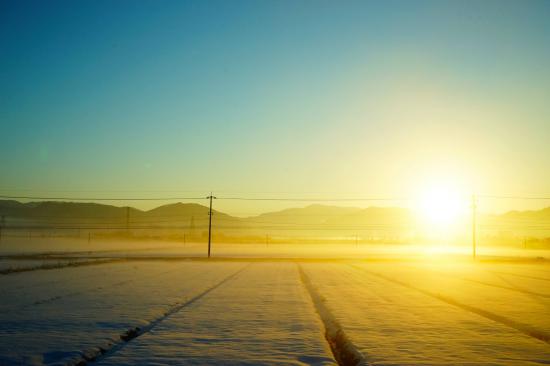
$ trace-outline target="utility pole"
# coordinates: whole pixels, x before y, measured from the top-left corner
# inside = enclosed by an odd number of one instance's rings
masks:
[[[5,217],[3,214],[0,218],[0,243],[2,239],[2,232],[4,225],[5,221]]]
[[[477,205],[476,196],[472,194],[472,200],[471,204],[472,212],[472,254],[474,261],[476,258],[476,213]]]
[[[126,208],[126,230],[128,236],[129,234],[129,224],[130,212],[130,208],[128,205]]]
[[[209,198],[209,220],[208,239],[208,258],[210,258],[211,254],[211,234],[212,214],[212,200],[216,198],[211,193],[210,196],[207,197],[208,200]]]

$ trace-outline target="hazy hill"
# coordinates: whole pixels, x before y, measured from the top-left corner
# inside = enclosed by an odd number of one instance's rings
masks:
[[[330,218],[326,223],[333,226],[357,225],[361,225],[366,223],[371,224],[393,226],[400,226],[412,224],[413,220],[413,216],[410,210],[404,208],[390,207],[368,207],[370,208],[360,209],[352,213]]]
[[[518,220],[523,220],[546,221],[550,221],[550,207],[539,210],[515,211],[510,211],[506,213],[498,216],[503,219]]]
[[[191,220],[198,227],[206,225],[208,218],[208,207],[197,204],[189,204],[177,203],[160,206],[149,211],[145,211],[134,208],[120,207],[105,204],[73,202],[39,202],[21,203],[16,201],[0,200],[0,215],[5,216],[6,226],[28,224],[50,225],[69,224],[75,226],[79,225],[83,226],[93,224],[125,226],[128,217],[129,223],[134,225],[173,226],[186,226],[191,225]],[[242,220],[214,210],[214,216],[216,220],[221,220],[237,226]]]
[[[209,208],[200,204],[188,203],[182,203],[178,202],[178,203],[164,205],[147,211],[143,212],[143,217],[149,219],[164,219],[165,222],[173,221],[177,222],[182,221],[188,222],[192,217],[196,220],[208,220],[208,216]],[[218,220],[223,220],[230,221],[234,223],[238,223],[242,220],[240,219],[215,210],[213,210],[213,217]]]
[[[371,207],[367,208],[345,207],[315,204],[299,208],[290,208],[246,218],[239,218],[214,210],[213,222],[217,235],[248,236],[283,235],[309,237],[321,237],[354,235],[377,236],[408,236],[415,221],[414,215],[409,209],[394,207]],[[208,207],[192,203],[176,203],[164,205],[147,211],[103,204],[76,202],[38,202],[22,203],[11,200],[0,200],[0,216],[5,216],[5,227],[51,227],[88,228],[112,230],[124,228],[140,229],[143,234],[149,228],[158,233],[160,228],[165,235],[171,230],[175,233],[189,232],[193,228],[196,233],[204,233],[208,225]],[[512,211],[499,215],[479,215],[480,233],[484,235],[502,236],[501,235],[545,237],[550,236],[550,207],[541,210],[531,211]],[[129,209],[129,220],[127,225],[127,213]]]
[[[255,222],[268,223],[272,222],[279,223],[308,224],[322,224],[333,218],[352,214],[361,210],[360,208],[350,207],[343,207],[314,204],[301,208],[290,208],[279,211],[266,213],[256,216],[248,218],[248,221]]]

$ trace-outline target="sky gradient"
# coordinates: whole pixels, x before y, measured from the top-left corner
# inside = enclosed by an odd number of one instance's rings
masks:
[[[549,195],[550,187],[550,2],[544,1],[50,1],[0,1],[0,82],[1,164],[0,194],[153,196],[175,194],[278,195],[328,197],[365,196],[399,197],[411,195],[419,187],[438,180],[452,181],[468,192],[502,195]],[[228,203],[227,209],[240,210]]]

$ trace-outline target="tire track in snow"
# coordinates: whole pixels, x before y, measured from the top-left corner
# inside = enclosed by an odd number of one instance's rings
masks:
[[[325,298],[320,294],[307,275],[300,264],[298,264],[299,274],[303,285],[310,296],[317,312],[325,328],[325,337],[338,364],[342,366],[368,365],[366,358],[349,339],[341,326],[325,304]]]
[[[103,345],[99,345],[94,348],[83,351],[81,357],[75,360],[71,360],[66,363],[67,366],[82,366],[94,363],[108,357],[125,347],[126,344],[136,338],[151,331],[160,323],[179,311],[192,304],[214,290],[218,288],[241,273],[251,265],[251,263],[246,265],[199,293],[174,304],[160,316],[151,320],[145,325],[141,327],[134,327],[127,330],[120,334],[117,339],[107,340]]]
[[[365,273],[414,290],[449,304],[484,317],[490,320],[503,324],[531,337],[544,342],[550,345],[550,333],[527,324],[521,323],[514,320],[480,308],[462,303],[451,297],[417,287],[407,282],[395,279],[379,273],[371,271],[355,265],[350,264],[348,265]]]

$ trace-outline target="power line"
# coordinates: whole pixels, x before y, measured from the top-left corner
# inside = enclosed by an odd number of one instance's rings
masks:
[[[137,197],[133,198],[123,197],[115,197],[111,198],[99,197],[87,197],[83,198],[79,197],[56,197],[34,196],[6,196],[0,195],[0,198],[5,199],[18,199],[41,200],[55,200],[78,201],[163,201],[186,200],[205,200],[209,197]],[[405,201],[409,199],[405,198],[378,198],[374,197],[366,198],[286,198],[264,197],[218,197],[217,200],[230,200],[253,201],[284,201],[307,202],[316,202],[361,201]]]
[[[28,196],[0,196],[0,198],[5,199],[18,199],[41,200],[52,200],[75,201],[164,201],[187,200],[206,200],[208,197],[179,197],[147,198],[143,197],[135,198],[126,198],[128,197],[120,198],[108,198],[102,197],[98,198],[94,197],[81,198],[77,197],[50,197]]]
[[[55,196],[22,196],[0,195],[0,199],[14,199],[37,200],[52,200],[75,201],[165,201],[188,200],[207,200],[208,196],[196,197],[106,197],[77,197]],[[285,198],[279,197],[250,197],[241,196],[237,197],[218,197],[217,200],[261,201],[276,201],[299,202],[344,202],[377,201],[410,201],[412,198],[402,197],[360,197],[338,198],[316,198],[294,197]],[[501,195],[477,195],[478,198],[499,199],[537,200],[550,200],[550,196],[523,196]]]
[[[402,230],[413,229],[413,227],[405,226],[377,225],[360,225],[362,226],[338,227],[300,227],[286,226],[288,227],[272,226],[244,227],[222,226],[217,226],[217,229],[223,230],[244,231],[272,230],[287,231],[335,231],[378,230]],[[7,230],[69,230],[115,230],[126,231],[128,227],[119,225],[120,226],[14,226],[2,227]],[[179,227],[151,226],[135,226],[130,229],[133,230],[159,230],[170,231],[175,229],[179,230]],[[197,226],[195,230],[207,230],[209,226]]]
[[[476,197],[480,198],[499,199],[507,199],[528,200],[550,200],[550,196],[544,197],[524,196],[506,196],[486,195],[477,195]]]
[[[356,201],[406,201],[410,199],[406,198],[344,198],[285,198],[263,197],[218,197],[217,200],[230,200],[253,201],[282,201],[305,202],[333,202]]]

